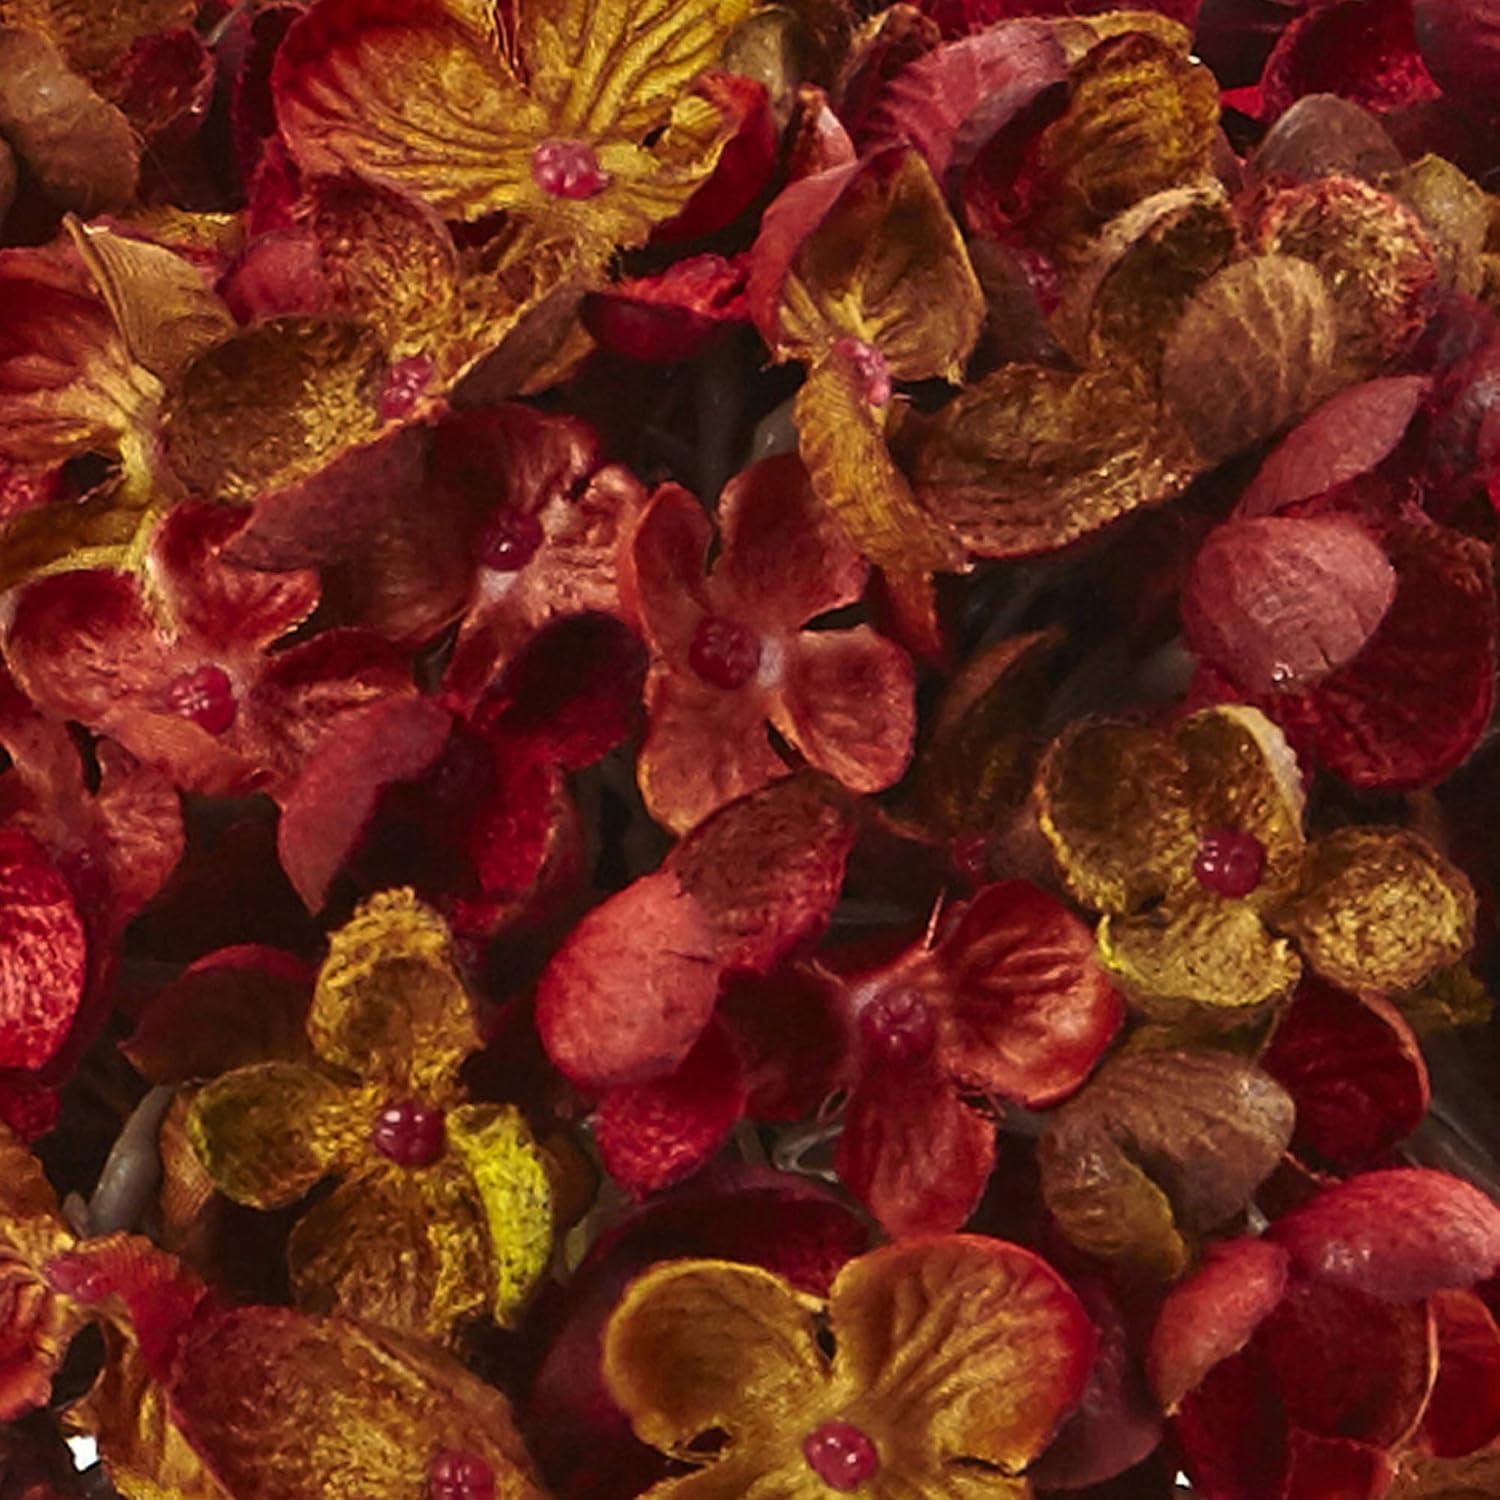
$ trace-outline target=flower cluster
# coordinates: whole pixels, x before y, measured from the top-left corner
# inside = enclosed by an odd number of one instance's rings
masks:
[[[1495,1084],[1500,443],[1500,0],[651,0],[0,0],[0,1500],[1031,1500],[1403,1500],[1500,1494],[1500,1153]]]

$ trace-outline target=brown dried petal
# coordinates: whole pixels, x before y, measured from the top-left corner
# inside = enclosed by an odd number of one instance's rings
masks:
[[[1473,945],[1476,902],[1469,880],[1419,835],[1405,829],[1344,828],[1319,840],[1309,849],[1298,894],[1276,923],[1298,942],[1310,966],[1325,978],[1346,989],[1392,993],[1416,987],[1439,970],[1462,959]]]
[[[1316,267],[1286,255],[1267,255],[1233,265],[1217,274],[1196,293],[1166,343],[1161,374],[1165,399],[1205,458],[1214,464],[1269,436],[1329,395],[1335,386],[1339,339],[1338,315],[1333,297]]]
[[[1477,295],[1484,281],[1480,256],[1486,247],[1490,224],[1490,198],[1478,185],[1445,158],[1430,153],[1417,160],[1387,183],[1390,191],[1418,216],[1433,243],[1442,283],[1466,295]]]
[[[1165,502],[1182,491],[1202,466],[1185,433],[1162,416],[1145,385],[1120,369],[1074,372],[1024,365],[1006,365],[971,387],[944,409],[923,436],[914,460],[913,485],[920,504],[953,527],[972,554],[1003,559],[1056,550],[1141,507]]]
[[[1062,1229],[1077,1246],[1102,1258],[1127,1260],[1168,1278],[1180,1274],[1188,1262],[1185,1237],[1215,1228],[1237,1213],[1274,1167],[1291,1139],[1294,1112],[1291,1098],[1267,1076],[1244,1061],[1213,1052],[1159,1051],[1116,1057],[1078,1095],[1055,1112],[1039,1146],[1043,1197]]]
[[[1310,181],[1333,174],[1373,181],[1404,166],[1402,153],[1375,115],[1353,102],[1333,94],[1309,94],[1297,100],[1273,124],[1251,158],[1252,169],[1261,179]]]

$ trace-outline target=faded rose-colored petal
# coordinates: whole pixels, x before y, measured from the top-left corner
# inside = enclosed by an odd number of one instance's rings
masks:
[[[595,1139],[605,1168],[633,1197],[642,1197],[680,1181],[702,1168],[722,1146],[741,1116],[746,1102],[745,1078],[727,1029],[712,1022],[681,1064],[672,1073],[642,1083],[611,1088],[605,1092],[594,1120]]]
[[[1188,645],[1249,693],[1295,690],[1322,678],[1354,657],[1372,636],[1396,596],[1396,574],[1375,537],[1355,518],[1335,515],[1298,518],[1271,516],[1229,522],[1214,529],[1193,563],[1180,603]]]
[[[925,1452],[935,1470],[949,1475],[960,1470],[959,1460],[977,1461],[1008,1474],[1020,1471],[1040,1452],[1082,1395],[1095,1346],[1094,1330],[1076,1296],[1044,1260],[1014,1244],[977,1236],[929,1236],[876,1250],[849,1263],[836,1280],[829,1299],[829,1317],[836,1343],[835,1372],[853,1379],[873,1410],[881,1411],[899,1450]]]
[[[1310,413],[1269,455],[1241,496],[1234,514],[1241,519],[1269,515],[1300,500],[1321,494],[1372,470],[1394,451],[1431,386],[1427,376],[1384,376],[1343,390]]]
[[[544,973],[537,992],[537,1026],[551,1059],[569,1077],[582,1086],[598,1089],[640,1082],[669,1073],[685,1059],[706,1026],[718,993],[721,971],[713,929],[705,911],[673,874],[664,872],[644,877],[591,911],[569,934]]]
[[[899,647],[863,626],[847,631],[803,632],[787,642],[782,678],[770,701],[769,716],[789,742],[814,766],[825,771],[856,792],[874,792],[896,783],[909,765],[915,733],[914,672],[909,656]]]
[[[1286,1286],[1289,1262],[1288,1253],[1269,1241],[1241,1238],[1208,1246],[1199,1267],[1167,1295],[1153,1328],[1147,1358],[1150,1381],[1165,1411],[1172,1414],[1216,1365],[1243,1349],[1259,1326],[1280,1301]]]
[[[609,290],[588,295],[582,309],[583,322],[599,346],[624,357],[654,364],[671,364],[695,358],[725,331],[749,319],[744,295],[746,271],[740,259],[728,260],[714,253],[678,260],[657,275],[631,278],[615,283]]]
[[[1314,979],[1304,981],[1261,1059],[1261,1065],[1286,1088],[1296,1103],[1297,1123],[1292,1145],[1348,1170],[1376,1163],[1416,1128],[1425,1114],[1430,1094],[1427,1071],[1418,1043],[1398,1010],[1377,996],[1357,997]]]
[[[757,693],[723,690],[667,669],[653,673],[647,684],[646,703],[650,726],[640,751],[637,770],[641,793],[652,816],[674,832],[684,833],[723,805],[784,775],[789,768],[768,741],[765,709]]]
[[[627,609],[638,615],[648,644],[679,669],[687,667],[689,648],[699,621],[710,609],[704,570],[713,530],[700,505],[680,485],[666,484],[655,491],[628,537],[621,588]]]
[[[1491,108],[1500,86],[1500,8],[1491,0],[1414,0],[1416,36],[1422,59],[1441,86],[1468,106],[1477,106],[1482,113]]]
[[[1124,1006],[1095,957],[1093,936],[1088,927],[1059,902],[1027,881],[1008,881],[982,888],[964,911],[958,926],[937,947],[937,962],[948,977],[951,993],[941,1021],[940,1053],[945,1067],[960,1078],[1036,1109],[1054,1104],[1077,1090],[1104,1053],[1124,1020]]]
[[[771,633],[796,629],[816,616],[859,600],[869,571],[833,516],[819,503],[802,463],[793,455],[780,455],[762,461],[740,472],[725,488],[718,507],[724,548],[714,575],[742,606],[745,620]]]
[[[907,1065],[877,1063],[866,1070],[849,1099],[835,1163],[840,1181],[873,1213],[887,1233],[896,1236],[944,1232],[960,1228],[977,1206],[995,1162],[995,1122],[960,1101],[955,1085],[929,1061]]]
[[[427,770],[441,752],[453,723],[449,714],[430,700],[417,697],[398,697],[341,715],[337,728],[316,748],[283,802],[277,847],[289,880],[312,912],[322,908],[333,879],[369,827],[380,794],[388,784],[410,780]]]
[[[1401,1168],[1364,1174],[1328,1189],[1275,1221],[1269,1234],[1288,1251],[1304,1273],[1384,1299],[1406,1303],[1446,1289],[1465,1289],[1493,1274],[1500,1263],[1500,1210],[1477,1188],[1445,1173],[1421,1168]]]
[[[82,1001],[88,966],[87,938],[71,889],[40,846],[25,833],[0,829],[0,1067],[35,1069],[46,1063],[61,1046]]]
[[[1438,1457],[1461,1457],[1493,1443],[1500,1431],[1500,1330],[1486,1304],[1473,1293],[1449,1290],[1437,1293],[1430,1300],[1438,1341],[1438,1369],[1431,1399],[1424,1414],[1418,1442]]]
[[[1490,549],[1481,542],[1423,521],[1405,521],[1384,526],[1381,537],[1397,573],[1396,597],[1370,641],[1356,657],[1306,694],[1266,697],[1264,707],[1299,744],[1306,744],[1325,767],[1360,789],[1398,790],[1437,783],[1469,756],[1490,719],[1494,701],[1496,609]]]
[[[845,800],[816,774],[805,772],[778,781],[729,804],[688,833],[667,856],[664,865],[697,900],[715,930],[719,959],[727,970],[765,974],[795,950],[813,945],[823,934],[839,896],[857,831]]]

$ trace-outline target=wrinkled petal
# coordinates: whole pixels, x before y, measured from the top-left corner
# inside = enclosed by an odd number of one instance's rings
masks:
[[[679,669],[687,667],[689,648],[699,621],[711,609],[706,591],[705,566],[713,530],[699,503],[682,487],[670,483],[656,490],[634,526],[627,543],[625,591],[628,607],[639,616],[648,645]]]

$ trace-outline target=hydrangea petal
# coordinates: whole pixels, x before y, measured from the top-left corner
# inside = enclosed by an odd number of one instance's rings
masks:
[[[1481,1297],[1466,1291],[1449,1290],[1437,1293],[1429,1300],[1437,1330],[1439,1364],[1431,1399],[1424,1414],[1419,1442],[1437,1456],[1460,1457],[1492,1444],[1500,1433],[1500,1329]]]

